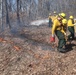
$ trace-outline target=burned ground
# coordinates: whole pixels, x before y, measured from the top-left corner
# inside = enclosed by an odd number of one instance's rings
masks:
[[[27,27],[29,26],[24,27],[21,31],[16,32],[14,31],[15,32],[10,32],[10,30],[2,32],[2,34],[0,36],[1,37],[0,40],[0,75],[76,75],[76,40],[72,41],[71,44],[66,43],[69,45],[67,46],[70,51],[69,51],[66,53],[59,53],[56,48],[57,46],[57,39],[55,44],[51,43],[50,42],[51,29],[46,25],[41,25],[43,26],[31,26]]]

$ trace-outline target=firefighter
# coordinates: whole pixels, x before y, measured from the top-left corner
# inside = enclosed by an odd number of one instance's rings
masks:
[[[49,13],[49,27],[52,27],[52,24],[51,13]]]
[[[52,20],[53,23],[56,18],[57,18],[57,14],[55,10],[53,13],[53,16],[51,16]]]
[[[60,13],[59,15],[62,19],[63,30],[66,32],[67,30],[67,21],[65,13]]]
[[[74,27],[74,17],[72,16],[70,16],[68,22],[68,29],[70,33],[69,37],[68,35],[68,40],[74,40],[75,37],[74,32],[75,34]]]
[[[63,31],[64,35],[67,30],[67,19],[63,19],[62,22],[63,28],[62,26],[64,33]]]
[[[67,33],[66,35],[67,29],[67,19],[63,19],[62,22],[62,26],[63,24],[62,29],[63,27],[62,32],[64,33],[66,41],[67,41],[68,37],[67,39]]]
[[[54,22],[52,29],[52,38],[56,37],[55,36],[55,33],[58,39],[59,39],[58,46],[57,50],[60,52],[65,53],[66,51],[66,49],[62,47],[66,45],[66,41],[65,36],[66,34],[64,30],[63,31],[62,18],[61,16],[58,16],[56,20]],[[53,40],[52,41],[53,43]]]

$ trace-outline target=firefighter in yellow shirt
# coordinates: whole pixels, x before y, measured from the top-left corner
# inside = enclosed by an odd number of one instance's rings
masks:
[[[55,10],[53,16],[51,16],[52,20],[53,23],[56,18],[57,18],[57,14]]]
[[[52,22],[51,13],[49,13],[49,27],[52,27]]]
[[[63,19],[62,22],[63,26],[62,27],[62,32],[64,33],[66,41],[68,40],[67,33],[66,35],[67,29],[67,19]]]
[[[65,35],[65,32],[67,31],[67,19],[66,19],[66,16],[65,13],[61,13],[59,15],[62,19],[63,30],[62,30]],[[63,31],[63,30],[65,30]],[[64,32],[65,31],[65,32]]]
[[[75,34],[74,25],[74,17],[72,16],[70,16],[68,22],[68,29],[70,33],[69,37],[68,35],[68,40],[74,40],[75,37],[74,32]]]
[[[66,45],[66,41],[65,36],[66,35],[65,31],[63,27],[62,21],[62,17],[60,16],[59,15],[55,21],[54,19],[54,23],[52,29],[52,37],[53,39],[56,33],[57,38],[59,39],[58,46],[58,51],[63,53],[67,52],[65,51],[67,50],[62,47]]]
[[[63,26],[61,27],[63,28],[62,32],[66,35],[67,27],[67,19],[63,19],[62,22]]]

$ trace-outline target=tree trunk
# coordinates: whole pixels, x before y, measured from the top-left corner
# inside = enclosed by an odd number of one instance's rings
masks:
[[[20,19],[19,10],[19,0],[17,0],[17,22],[20,23]]]
[[[12,2],[13,1],[9,0],[9,4],[8,6],[10,13],[12,10]]]
[[[6,24],[10,25],[9,26],[10,29],[11,27],[9,17],[8,9],[8,5],[7,0],[5,0],[6,12]]]

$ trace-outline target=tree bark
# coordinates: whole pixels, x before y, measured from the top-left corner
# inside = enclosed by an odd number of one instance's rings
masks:
[[[17,0],[17,22],[20,23],[20,19],[19,10],[19,0]]]
[[[6,12],[6,25],[7,23],[10,29],[11,27],[9,17],[8,9],[8,5],[7,0],[5,0]]]

